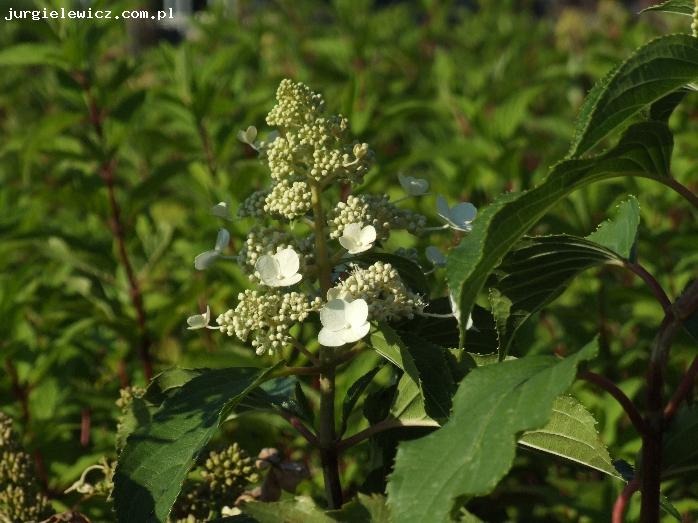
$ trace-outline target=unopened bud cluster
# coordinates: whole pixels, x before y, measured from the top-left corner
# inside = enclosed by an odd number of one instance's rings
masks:
[[[376,230],[377,240],[387,240],[391,230],[404,229],[411,233],[415,233],[426,226],[426,218],[415,212],[397,207],[389,201],[387,195],[362,194],[360,195],[350,195],[345,202],[339,202],[329,215],[328,220],[331,238],[338,238],[342,236],[345,226],[352,223],[357,223],[363,226],[372,225]]]
[[[259,478],[254,461],[236,442],[220,452],[211,451],[203,464],[197,468],[194,475],[200,476],[201,480],[190,478],[186,480],[173,510],[175,523],[195,523],[201,521],[208,521],[221,516],[222,508],[226,506],[233,506],[240,495],[252,484],[258,482]]]
[[[310,312],[318,309],[321,304],[319,297],[311,300],[304,294],[296,292],[283,293],[277,292],[262,293],[248,289],[238,295],[238,304],[234,310],[229,310],[216,319],[220,331],[230,336],[234,335],[244,342],[251,337],[251,344],[258,355],[267,354],[273,355],[291,342],[289,331],[293,324],[304,321]]]
[[[48,500],[41,492],[31,456],[23,451],[12,428],[12,419],[0,412],[0,521],[17,522],[18,523],[37,522],[46,519],[52,512]]]
[[[366,268],[355,267],[347,278],[335,287],[342,293],[347,293],[354,299],[364,299],[368,305],[370,320],[381,321],[405,318],[412,318],[414,314],[423,310],[424,304],[421,298],[406,287],[395,268],[390,264],[379,261]]]

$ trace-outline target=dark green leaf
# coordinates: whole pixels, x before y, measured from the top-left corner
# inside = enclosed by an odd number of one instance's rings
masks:
[[[381,369],[383,365],[378,365],[363,375],[352,384],[348,390],[343,402],[342,409],[342,418],[341,427],[339,432],[340,436],[346,431],[348,419],[361,395],[372,381],[375,376]]]
[[[698,471],[698,446],[696,442],[698,438],[698,407],[690,406],[679,410],[672,421],[663,439],[663,455],[662,459],[663,477],[668,478]]]
[[[141,522],[152,521],[165,522],[184,480],[195,459],[216,431],[221,421],[230,409],[235,407],[240,400],[266,380],[275,367],[269,369],[237,368],[210,370],[188,381],[167,398],[153,416],[150,423],[137,429],[128,439],[119,461],[114,477],[114,492],[116,513],[119,521]]]
[[[449,368],[444,349],[410,334],[402,338],[399,334],[386,324],[380,324],[380,330],[373,334],[370,339],[371,346],[382,356],[405,372],[418,386],[424,396],[426,412],[435,419],[446,419],[449,415],[451,404],[451,397],[455,388]]]
[[[619,176],[639,176],[660,178],[669,174],[669,160],[673,144],[672,135],[664,122],[644,122],[630,127],[618,146],[609,152],[594,159],[564,161],[556,166],[541,185],[527,192],[504,195],[485,208],[474,222],[473,229],[449,255],[447,265],[447,275],[451,291],[459,304],[463,327],[479,293],[491,272],[515,244],[552,206],[573,191],[591,183]],[[466,333],[461,332],[462,340]]]
[[[0,67],[5,66],[27,66],[44,65],[57,66],[63,68],[67,67],[67,63],[61,54],[60,47],[53,45],[34,43],[24,43],[9,47],[0,51]]]
[[[593,92],[586,100],[580,114],[575,137],[571,145],[570,157],[578,157],[587,152],[604,138],[655,102],[698,78],[698,39],[686,34],[674,34],[655,39],[637,50],[600,83],[601,87]]]
[[[562,360],[545,356],[535,356],[503,362],[474,369],[462,381],[454,398],[453,415],[442,428],[416,441],[404,442],[399,447],[393,472],[388,482],[388,500],[394,519],[401,522],[447,521],[454,500],[459,497],[472,497],[490,492],[510,468],[514,458],[516,439],[521,432],[542,427],[550,418],[555,398],[569,387],[575,377],[577,364],[594,356],[598,345],[594,340],[576,354]]]
[[[641,13],[653,11],[667,12],[685,15],[692,16],[695,8],[695,0],[668,0],[651,6],[641,11]]]

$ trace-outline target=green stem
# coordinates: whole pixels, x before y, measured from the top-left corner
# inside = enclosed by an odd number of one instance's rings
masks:
[[[339,471],[339,461],[335,419],[335,369],[337,364],[330,349],[322,348],[319,355],[321,363],[321,373],[319,377],[320,395],[320,404],[318,436],[327,503],[330,509],[339,509],[342,504],[342,492]],[[324,297],[331,286],[331,266],[326,241],[325,224],[326,222],[321,200],[322,188],[318,183],[311,183],[311,200],[312,204],[315,240],[315,254],[318,278],[322,294]]]
[[[325,227],[325,217],[321,199],[321,187],[316,183],[311,184],[311,199],[313,211],[315,228],[314,232],[315,236],[315,249],[316,263],[318,271],[318,277],[323,297],[324,297],[331,286],[331,270],[326,240]]]

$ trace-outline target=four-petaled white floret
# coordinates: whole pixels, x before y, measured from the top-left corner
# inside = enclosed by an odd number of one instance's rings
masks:
[[[264,255],[259,258],[255,265],[255,272],[263,284],[272,287],[284,287],[293,285],[297,283],[302,279],[302,275],[298,272],[300,267],[300,260],[298,254],[291,248],[286,248],[272,255]]]
[[[364,299],[352,300],[346,295],[344,298],[338,298],[330,299],[320,311],[320,318],[322,326],[317,339],[322,346],[337,347],[358,341],[368,334],[371,325],[367,322],[368,314],[368,305]]]
[[[376,230],[371,224],[363,227],[358,223],[352,223],[344,226],[343,235],[339,239],[339,243],[351,254],[357,254],[369,250],[373,245],[376,239]]]

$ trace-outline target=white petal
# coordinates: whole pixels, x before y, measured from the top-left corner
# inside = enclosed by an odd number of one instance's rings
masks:
[[[279,287],[291,286],[297,283],[302,280],[302,275],[298,273],[291,276],[279,278],[272,286]]]
[[[274,257],[278,263],[280,269],[279,272],[282,277],[289,277],[295,275],[299,269],[300,263],[298,254],[291,248],[286,248],[276,253]]]
[[[336,347],[341,346],[345,344],[344,338],[342,330],[338,331],[332,331],[326,328],[322,328],[318,335],[318,340],[321,345],[325,346]]]
[[[229,209],[229,205],[225,202],[220,202],[211,208],[211,213],[215,216],[223,219],[230,220]]]
[[[260,256],[255,264],[255,270],[264,284],[273,286],[279,278],[280,267],[277,261],[274,257],[267,255]]]
[[[215,246],[215,251],[222,251],[228,246],[230,239],[230,233],[225,229],[219,229]]]
[[[361,243],[365,245],[368,244],[372,244],[376,239],[376,229],[372,225],[368,225],[362,229],[359,238]]]
[[[433,265],[438,266],[442,266],[446,264],[446,258],[443,253],[440,252],[436,247],[432,246],[428,246],[425,253],[427,258]]]
[[[410,196],[419,196],[425,194],[429,188],[429,184],[427,180],[409,176],[405,176],[401,174],[398,174],[398,178],[401,186],[406,193]]]
[[[347,250],[349,254],[358,254],[362,252],[364,252],[372,248],[372,244],[357,244],[356,246],[352,248]]]
[[[208,325],[208,318],[203,314],[197,314],[199,315],[194,315],[187,318],[188,330],[194,330],[204,328]]]
[[[257,135],[257,130],[255,126],[250,126],[245,130],[240,130],[237,135],[238,138],[241,142],[252,145]]]
[[[460,322],[460,310],[459,305],[456,301],[455,298],[452,293],[449,292],[449,299],[453,314],[458,322]]]
[[[350,293],[337,287],[327,290],[327,301],[329,302],[333,300],[342,300],[348,303],[350,303],[354,300]]]
[[[445,221],[450,221],[450,210],[447,202],[445,198],[441,195],[439,195],[436,202],[437,206],[437,212]]]
[[[355,254],[359,248],[359,244],[354,237],[342,236],[339,240],[340,245],[346,249],[350,254]]]
[[[194,265],[197,270],[204,270],[211,266],[216,260],[220,256],[220,252],[213,250],[209,250],[211,251],[206,251],[196,256],[194,260]]]
[[[350,223],[345,226],[343,230],[343,237],[350,238],[357,241],[360,236],[362,228],[360,223]]]
[[[323,327],[333,330],[339,330],[345,328],[347,323],[346,316],[346,308],[348,304],[344,300],[338,299],[333,299],[326,304],[320,311],[320,319]]]
[[[477,214],[477,209],[472,203],[468,202],[462,202],[453,207],[450,211],[451,218],[456,224],[464,226],[470,222],[474,220]]]
[[[365,300],[361,299],[358,299],[346,305],[346,320],[350,325],[355,326],[361,325],[366,322],[368,315],[368,306]]]
[[[472,328],[473,326],[473,322],[472,315],[469,315],[468,319],[466,323],[466,330],[468,330]]]
[[[352,343],[357,341],[361,339],[367,335],[370,329],[370,323],[366,322],[365,323],[355,326],[350,327],[352,328],[341,330],[345,343]]]

